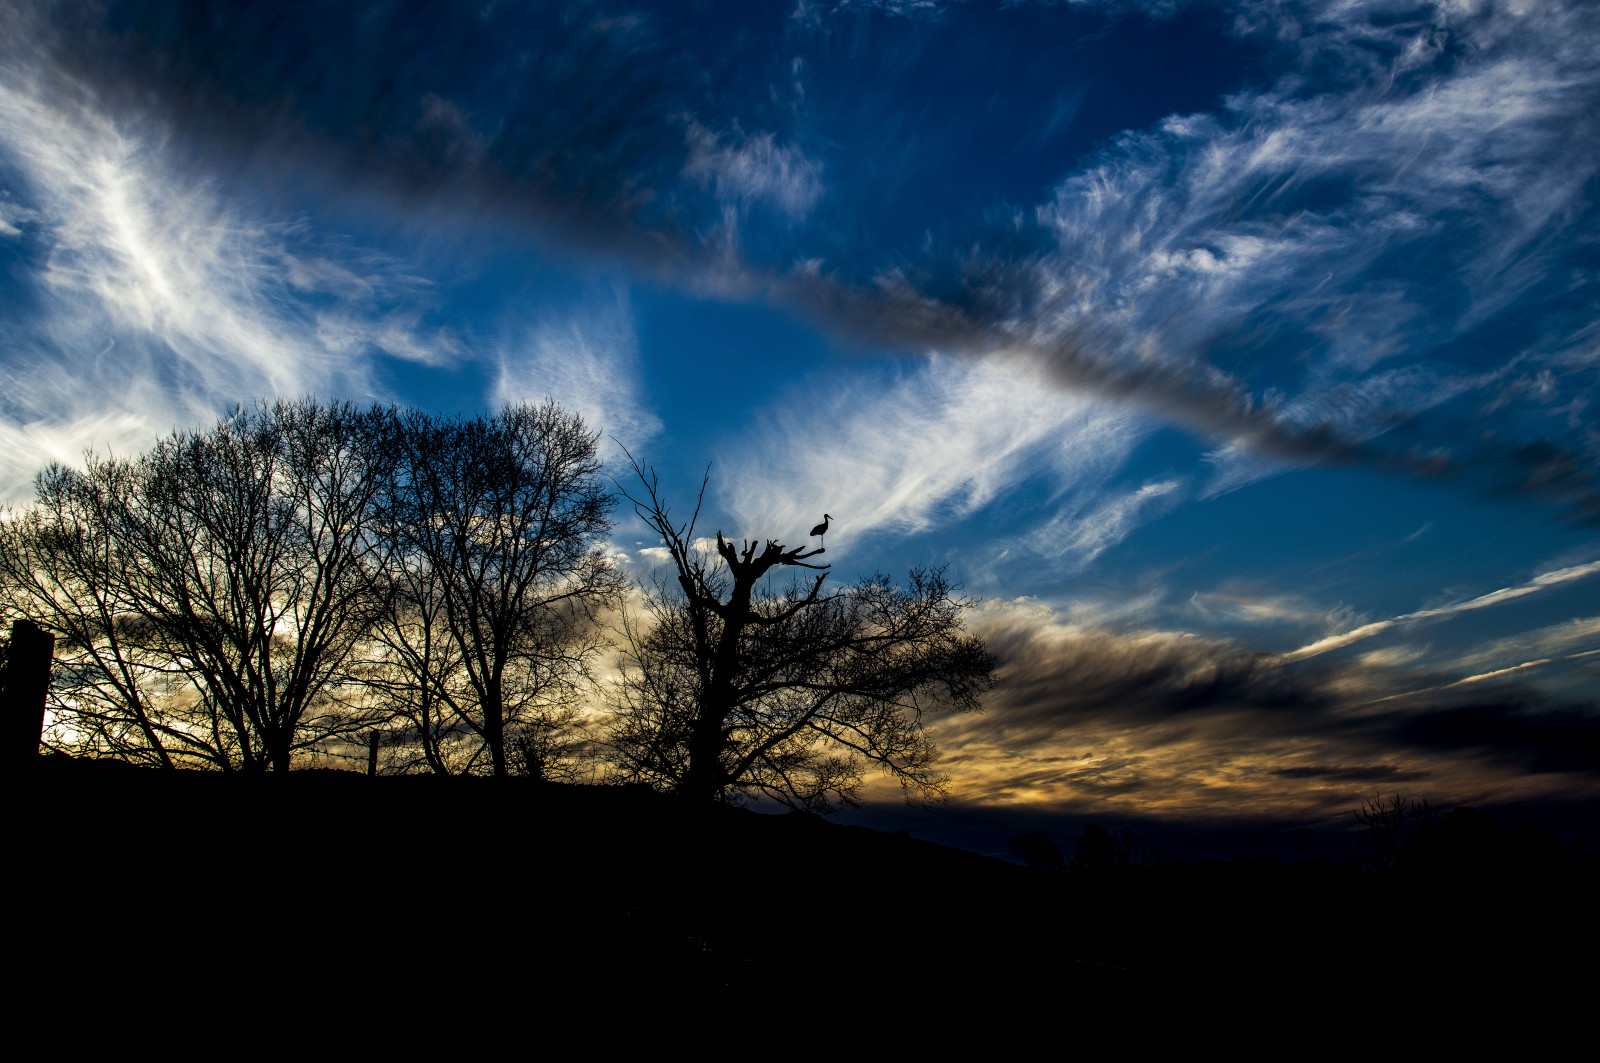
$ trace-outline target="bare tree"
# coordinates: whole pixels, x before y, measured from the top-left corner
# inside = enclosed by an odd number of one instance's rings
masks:
[[[174,757],[196,757],[226,769],[286,771],[294,754],[371,725],[347,696],[347,671],[378,610],[372,573],[381,570],[387,539],[377,533],[375,499],[394,455],[392,411],[302,400],[239,409],[208,431],[174,433],[135,461],[90,458],[84,473],[52,467],[39,477],[36,504],[9,528],[0,555],[12,604],[66,635],[72,677],[61,705],[70,725],[91,749],[173,764]]]
[[[421,746],[421,760],[434,771],[488,771],[499,777],[515,766],[532,775],[549,775],[561,744],[553,737],[572,716],[590,664],[605,643],[602,614],[620,594],[621,579],[598,544],[610,527],[613,501],[601,485],[595,435],[577,416],[548,401],[540,406],[508,405],[495,417],[437,419],[415,411],[400,418],[398,462],[383,507],[395,547],[390,565],[388,605],[374,633],[387,647],[373,680]]]
[[[914,570],[903,589],[879,574],[825,594],[826,567],[809,562],[823,549],[787,548],[777,540],[747,541],[736,547],[717,532],[714,553],[696,547],[699,504],[688,522],[674,522],[653,473],[635,465],[643,491],[627,495],[637,514],[662,538],[676,575],[646,588],[648,618],[627,623],[628,653],[609,745],[626,774],[698,800],[734,800],[756,791],[793,806],[824,811],[857,801],[866,764],[875,764],[913,794],[938,794],[945,782],[933,767],[938,753],[924,730],[924,716],[936,709],[973,710],[995,681],[995,660],[980,640],[965,633],[961,615],[972,602],[957,595],[942,570]],[[765,581],[783,568],[816,570],[818,575],[775,591]]]
[[[0,612],[29,617],[58,633],[56,737],[78,752],[147,761],[167,768],[198,761],[228,770],[286,770],[292,757],[399,719],[419,762],[432,770],[559,775],[570,746],[562,731],[590,662],[604,641],[601,613],[620,591],[620,579],[597,546],[613,503],[600,488],[594,434],[555,405],[508,407],[495,418],[444,419],[306,400],[240,409],[208,431],[177,432],[135,460],[88,457],[84,471],[52,467],[39,476],[35,503],[0,520]]]
[[[1352,812],[1357,828],[1346,849],[1346,856],[1365,872],[1391,869],[1399,863],[1405,850],[1439,822],[1439,812],[1425,799],[1408,799],[1397,793],[1387,800],[1379,794],[1364,801],[1362,807]]]

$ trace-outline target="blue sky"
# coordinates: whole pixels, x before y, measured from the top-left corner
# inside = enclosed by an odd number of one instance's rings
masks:
[[[709,527],[795,541],[827,510],[837,575],[945,563],[983,604],[971,619],[1004,657],[1006,680],[983,715],[938,723],[956,807],[1133,821],[1332,823],[1374,789],[1561,817],[1600,794],[1600,441],[1590,409],[1600,357],[1600,13],[1581,2],[805,2],[791,4],[3,3],[0,11],[0,371],[0,494],[21,503],[39,466],[96,448],[128,452],[258,395],[306,393],[470,411],[552,394],[657,468],[685,502],[710,463]],[[613,546],[637,573],[652,563],[639,528],[624,522]]]

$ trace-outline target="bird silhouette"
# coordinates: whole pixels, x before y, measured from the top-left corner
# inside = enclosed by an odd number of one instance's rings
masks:
[[[825,547],[825,535],[829,527],[830,515],[825,512],[823,523],[816,525],[811,531],[809,535],[822,538]]]

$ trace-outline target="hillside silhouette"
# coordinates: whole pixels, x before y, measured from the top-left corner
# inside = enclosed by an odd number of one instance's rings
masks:
[[[429,775],[374,777],[327,769],[248,777],[201,771],[162,772],[121,763],[44,755],[26,785],[28,814],[15,820],[13,854],[41,914],[22,928],[18,955],[29,968],[69,979],[87,964],[127,996],[281,985],[329,966],[339,974],[339,1008],[360,1007],[421,985],[455,986],[474,1007],[539,1000],[543,1006],[608,998],[654,1008],[707,1007],[734,1016],[789,994],[918,1007],[947,994],[963,1008],[1017,1015],[1058,1007],[1127,1009],[1227,995],[1346,996],[1379,978],[1482,995],[1570,990],[1564,959],[1593,950],[1593,920],[1579,920],[1597,884],[1596,857],[1499,833],[1480,816],[1464,813],[1415,860],[1375,874],[1337,861],[1081,862],[1045,871],[797,812],[773,816],[721,805],[694,805],[643,788]]]

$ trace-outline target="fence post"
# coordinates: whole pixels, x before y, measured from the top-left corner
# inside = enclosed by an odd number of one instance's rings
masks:
[[[54,634],[40,628],[29,619],[13,620],[5,666],[0,671],[0,718],[3,722],[6,745],[5,756],[14,769],[22,769],[37,757],[42,731],[53,658]]]
[[[380,740],[380,731],[374,730],[369,733],[369,740],[367,774],[374,777],[377,773],[378,755]]]

